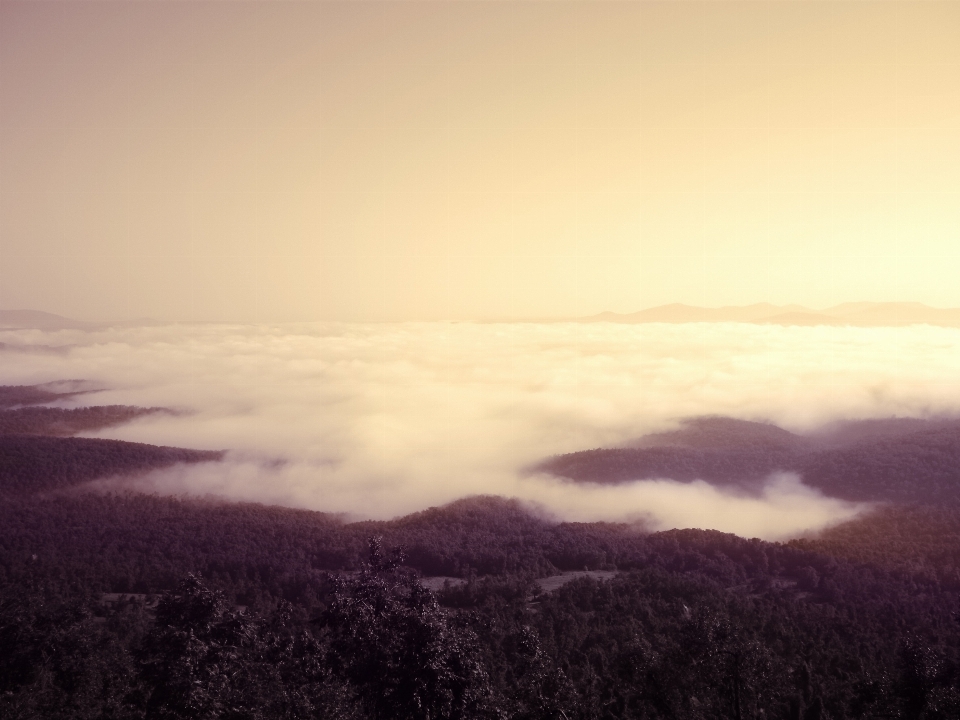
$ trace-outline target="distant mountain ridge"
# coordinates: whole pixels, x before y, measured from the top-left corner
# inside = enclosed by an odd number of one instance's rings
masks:
[[[30,329],[45,330],[49,331],[71,329],[87,330],[98,329],[101,324],[74,320],[58,315],[41,311],[20,309],[18,310],[0,310],[0,328]]]
[[[775,305],[768,303],[710,308],[674,303],[625,314],[606,312],[580,319],[581,322],[650,323],[732,322],[794,326],[813,326],[824,325],[874,327],[925,324],[948,327],[960,327],[960,308],[936,308],[914,302],[858,302],[841,304],[822,310],[814,310],[798,305]]]
[[[31,329],[47,331],[70,330],[85,330],[89,331],[100,330],[112,327],[126,327],[156,325],[156,321],[149,319],[142,319],[113,322],[90,322],[76,320],[48,312],[25,309],[16,309],[12,310],[0,310],[0,329]]]
[[[658,323],[732,322],[789,326],[857,326],[864,327],[903,326],[922,324],[946,327],[960,327],[960,308],[936,308],[917,302],[848,302],[822,310],[815,310],[797,304],[779,305],[768,303],[712,308],[675,303],[654,307],[631,313],[604,312],[591,316],[571,318],[542,318],[486,320],[482,322],[585,322],[606,322],[627,324]],[[123,327],[153,326],[164,324],[149,318],[110,322],[95,322],[81,321],[42,311],[20,309],[16,310],[0,310],[0,330],[19,329],[31,329],[47,331],[70,330],[83,330],[92,331]],[[0,343],[0,349],[15,350],[19,348]]]

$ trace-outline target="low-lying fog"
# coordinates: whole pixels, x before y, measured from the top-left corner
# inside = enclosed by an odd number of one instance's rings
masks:
[[[172,407],[192,411],[180,416],[159,415],[100,433],[103,437],[195,448],[230,449],[227,462],[154,473],[138,481],[141,487],[161,492],[212,494],[374,518],[389,518],[473,494],[498,494],[531,500],[558,517],[576,520],[644,520],[654,527],[709,527],[774,540],[853,516],[858,507],[823,497],[789,474],[772,477],[761,496],[730,495],[704,483],[682,484],[665,479],[613,487],[584,486],[524,472],[525,467],[552,454],[625,443],[645,433],[670,429],[682,417],[710,414],[771,421],[796,432],[842,418],[930,415],[960,411],[960,330],[922,326],[898,328],[781,327],[738,324],[341,324],[320,323],[276,326],[182,325],[89,332],[5,331],[0,384],[31,384],[78,377],[107,390],[75,398],[72,405],[119,404]],[[9,352],[23,346],[72,346],[68,352]]]

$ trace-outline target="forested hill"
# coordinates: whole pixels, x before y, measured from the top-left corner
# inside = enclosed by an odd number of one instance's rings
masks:
[[[701,479],[714,484],[753,487],[776,470],[799,472],[804,482],[832,497],[858,501],[883,501],[957,504],[960,500],[960,419],[919,420],[898,418],[842,423],[810,436],[797,435],[769,424],[741,421],[728,418],[700,418],[687,421],[678,431],[646,436],[630,447],[587,450],[550,458],[533,469],[580,482],[614,484],[646,479],[667,478],[684,482]]]
[[[44,437],[13,435],[0,435],[0,494],[27,494],[65,488],[101,478],[134,474],[182,463],[210,462],[220,460],[224,453],[217,451],[202,451],[104,439]]]
[[[69,399],[88,391],[83,388],[83,384],[78,381],[63,381],[63,382],[26,386],[0,386],[0,409],[17,407],[34,406]]]
[[[957,549],[925,545],[922,554],[942,560],[939,569],[856,561],[825,551],[843,539],[778,545],[712,531],[682,530],[651,534],[626,525],[555,523],[531,514],[515,501],[487,497],[467,499],[388,522],[349,523],[322,513],[131,494],[62,494],[8,497],[0,503],[0,710],[3,717],[198,717],[214,717],[220,703],[234,708],[229,717],[396,719],[439,717],[505,719],[706,718],[956,718],[960,703]],[[618,571],[608,582],[583,578],[544,594],[531,579],[584,566]],[[468,582],[433,594],[416,581],[416,572],[461,575]],[[407,548],[406,568],[369,556],[370,535],[381,535],[384,548]],[[102,593],[163,593],[159,608],[142,598],[102,600]],[[943,517],[937,529],[957,531],[957,521]],[[411,686],[421,694],[408,702],[399,690]],[[904,522],[898,543],[909,543],[910,522]],[[868,531],[858,552],[870,555]]]
[[[75,380],[28,386],[0,386],[0,435],[23,435],[68,436],[120,425],[146,415],[175,413],[167,408],[112,405],[106,406],[90,406],[74,408],[50,407],[52,403],[72,400],[78,396],[94,391],[81,381]]]
[[[651,534],[640,527],[615,523],[558,523],[533,515],[518,502],[494,497],[469,498],[391,521],[346,522],[335,515],[287,508],[127,493],[72,493],[32,496],[7,496],[0,504],[0,581],[21,583],[40,578],[104,592],[156,592],[172,588],[181,573],[198,571],[238,597],[253,589],[295,598],[303,581],[321,571],[356,570],[365,556],[367,538],[379,534],[389,545],[405,547],[408,564],[426,575],[459,577],[506,576],[540,577],[570,570],[627,570],[656,565],[680,572],[701,573],[733,586],[761,577],[795,577],[800,568],[812,566],[820,577],[830,577],[839,562],[861,563],[878,571],[960,593],[960,514],[944,509],[918,507],[882,510],[829,531],[821,538],[782,544],[750,540],[717,531],[675,530]]]
[[[0,410],[0,435],[35,435],[69,437],[82,432],[88,432],[121,425],[143,416],[173,413],[166,409],[113,405],[111,406],[94,406],[68,409],[51,407],[24,407]]]
[[[88,391],[80,381],[31,386],[0,386],[0,494],[25,494],[61,489],[101,478],[131,475],[176,464],[218,461],[224,456],[222,451],[202,451],[112,440],[70,437],[77,434],[120,425],[144,416],[171,413],[169,409],[113,405],[72,408],[49,407],[45,404],[72,399]]]

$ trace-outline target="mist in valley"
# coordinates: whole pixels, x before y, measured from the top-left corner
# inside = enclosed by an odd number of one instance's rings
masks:
[[[172,408],[176,413],[152,413],[85,436],[227,452],[223,462],[182,465],[100,484],[167,494],[211,495],[340,513],[352,518],[390,518],[471,495],[492,494],[519,498],[551,517],[579,521],[611,520],[644,523],[648,528],[702,527],[771,539],[793,536],[850,518],[867,505],[826,498],[795,474],[774,472],[751,491],[663,477],[611,487],[579,484],[532,469],[546,457],[593,448],[627,446],[646,434],[675,430],[684,418],[711,415],[770,422],[802,434],[844,419],[950,415],[960,409],[960,390],[952,379],[960,357],[960,331],[920,325],[904,328],[780,327],[726,323],[673,325],[408,323],[404,324],[322,324],[267,326],[194,324],[84,331],[13,330],[2,333],[8,349],[1,383],[20,386],[81,377],[88,392],[58,400],[60,406],[125,405]]]

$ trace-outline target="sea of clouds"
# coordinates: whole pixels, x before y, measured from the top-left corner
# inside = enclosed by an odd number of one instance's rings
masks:
[[[709,414],[770,421],[800,432],[837,419],[948,414],[960,412],[960,330],[925,326],[898,328],[787,327],[739,324],[417,323],[386,324],[317,323],[264,326],[189,324],[96,331],[0,330],[0,384],[31,384],[79,378],[102,391],[79,396],[65,405],[120,404],[173,407],[183,414],[149,416],[131,424],[91,435],[148,443],[228,451],[226,461],[154,472],[135,481],[141,489],[164,493],[213,495],[342,513],[355,518],[389,518],[478,493],[521,498],[564,520],[642,520],[652,527],[706,527],[772,539],[792,536],[852,517],[863,507],[823,497],[792,474],[775,474],[759,495],[720,490],[703,482],[646,481],[611,487],[579,485],[526,470],[534,463],[553,454],[626,443],[642,435],[675,427],[681,418]]]

